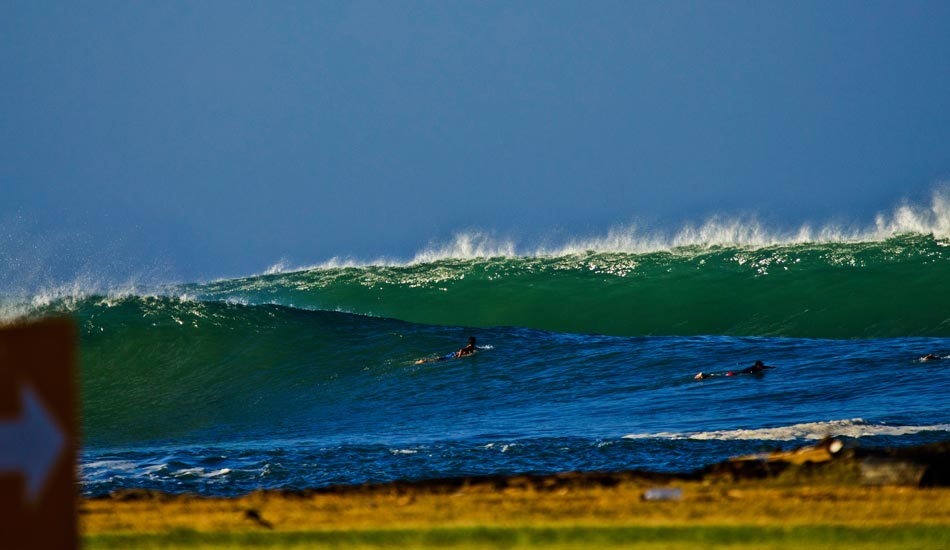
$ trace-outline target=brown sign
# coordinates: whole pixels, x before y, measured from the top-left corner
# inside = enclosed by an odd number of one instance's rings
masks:
[[[76,338],[74,324],[68,320],[47,320],[31,324],[0,327],[0,542],[0,547],[14,549],[73,549],[77,547],[75,465],[75,424],[74,369]]]

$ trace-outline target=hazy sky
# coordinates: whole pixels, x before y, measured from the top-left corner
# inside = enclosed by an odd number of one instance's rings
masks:
[[[926,201],[933,186],[950,178],[950,2],[637,2],[44,2],[11,0],[0,3],[0,249],[6,283],[91,273],[198,279],[259,273],[282,258],[295,265],[315,264],[334,256],[408,258],[431,242],[445,241],[459,231],[480,230],[521,241],[604,234],[611,227],[632,222],[667,230],[717,214],[756,217],[777,227],[833,221],[872,222],[875,212],[890,210],[903,199]]]

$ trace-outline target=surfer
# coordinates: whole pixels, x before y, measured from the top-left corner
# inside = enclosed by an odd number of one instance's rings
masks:
[[[932,361],[939,360],[942,358],[932,353],[922,356],[919,360],[923,362],[926,361]]]
[[[732,376],[738,374],[759,374],[766,369],[773,369],[774,367],[766,365],[760,360],[757,360],[752,367],[749,367],[740,371],[737,373],[731,372],[727,373],[727,376]]]
[[[460,357],[473,354],[477,350],[476,345],[476,339],[474,336],[470,336],[467,345],[456,352],[456,357]]]
[[[464,347],[455,352],[450,353],[446,355],[432,358],[425,358],[416,360],[414,364],[420,364],[458,358],[465,356],[474,354],[477,350],[475,337],[471,336],[469,339],[468,344]]]
[[[764,364],[761,360],[757,360],[752,367],[745,368],[739,371],[730,371],[724,374],[725,377],[734,376],[742,374],[762,374],[765,369],[773,369],[775,367]],[[720,374],[701,372],[694,376],[694,379],[704,379],[716,376],[720,376]]]

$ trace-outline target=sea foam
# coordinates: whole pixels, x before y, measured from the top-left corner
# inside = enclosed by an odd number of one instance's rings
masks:
[[[370,266],[391,267],[424,264],[448,260],[529,257],[555,257],[594,253],[614,253],[641,254],[721,247],[759,248],[784,245],[871,242],[881,242],[896,236],[908,234],[930,235],[941,241],[950,240],[950,183],[939,187],[932,194],[930,204],[922,205],[904,201],[887,213],[878,213],[871,223],[847,225],[835,223],[814,224],[806,223],[787,229],[768,226],[753,215],[745,216],[713,215],[701,222],[688,222],[675,231],[656,229],[636,222],[614,225],[602,235],[568,238],[560,242],[526,243],[509,236],[500,236],[487,230],[473,230],[456,233],[446,240],[435,240],[407,259],[380,258],[366,261],[353,258],[334,257],[324,262],[301,267],[292,267],[285,259],[267,268],[265,275],[312,270]]]
[[[743,429],[691,432],[669,432],[630,434],[623,436],[624,439],[709,440],[718,440],[722,441],[737,440],[787,441],[800,440],[819,440],[828,437],[842,437],[857,438],[879,436],[901,436],[930,431],[950,432],[950,424],[937,424],[918,426],[907,425],[899,426],[867,422],[862,419],[851,419],[820,422],[803,423],[780,427],[753,429]]]

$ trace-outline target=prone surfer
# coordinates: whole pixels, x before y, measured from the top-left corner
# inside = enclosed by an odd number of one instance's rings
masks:
[[[473,354],[477,350],[476,345],[476,339],[474,336],[470,336],[467,345],[456,352],[456,357],[460,357]]]
[[[414,364],[420,364],[458,358],[465,356],[474,354],[477,350],[475,336],[470,336],[467,345],[455,352],[450,353],[446,355],[432,358],[425,358],[416,360]]]
[[[753,366],[742,370],[737,373],[729,372],[726,376],[731,376],[735,374],[758,374],[767,369],[772,369],[775,367],[766,365],[760,360],[757,360]]]
[[[942,359],[941,357],[936,355],[932,353],[930,353],[921,357],[919,360],[923,362],[928,361],[933,361]]]
[[[727,376],[727,377],[744,374],[762,374],[765,369],[773,369],[775,367],[764,364],[761,360],[757,360],[753,366],[737,371],[729,371],[724,374],[708,373],[701,372],[694,376],[694,379],[704,379],[719,376]]]

